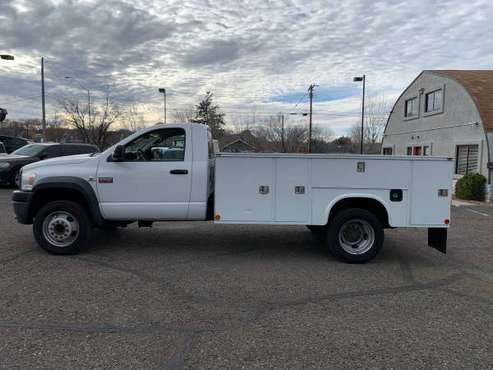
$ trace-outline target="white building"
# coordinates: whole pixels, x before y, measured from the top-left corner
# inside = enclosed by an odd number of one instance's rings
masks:
[[[491,185],[493,159],[493,71],[453,70],[437,70],[435,71],[423,71],[404,91],[396,102],[390,114],[384,133],[382,148],[382,154],[415,155],[431,155],[453,157],[455,161],[455,171],[458,176],[470,173],[479,173],[485,176]]]

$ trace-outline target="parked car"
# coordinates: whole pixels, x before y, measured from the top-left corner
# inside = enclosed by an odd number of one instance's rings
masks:
[[[0,135],[0,140],[4,145],[7,153],[11,153],[16,150],[30,143],[27,139],[26,139],[18,137],[14,137],[2,135]]]
[[[17,187],[19,183],[19,173],[22,167],[28,164],[42,160],[58,157],[80,154],[86,154],[98,152],[98,148],[96,146],[87,144],[69,144],[47,143],[37,143],[24,146],[20,148],[8,155],[0,158],[0,181],[10,183],[11,186]]]
[[[3,143],[1,141],[0,144],[0,157],[3,156],[7,155],[5,147]]]
[[[92,226],[107,229],[125,225],[137,221],[140,226],[151,226],[153,221],[186,220],[212,220],[216,223],[233,224],[305,225],[325,242],[329,251],[341,260],[349,262],[367,262],[375,256],[383,245],[385,227],[427,227],[429,245],[445,253],[447,230],[450,220],[451,187],[454,163],[450,158],[403,156],[261,153],[216,153],[210,130],[206,125],[192,124],[173,125],[165,124],[135,133],[99,155],[66,157],[28,165],[22,169],[21,190],[13,193],[13,205],[18,222],[33,225],[34,236],[40,246],[51,253],[74,254],[88,246]]]

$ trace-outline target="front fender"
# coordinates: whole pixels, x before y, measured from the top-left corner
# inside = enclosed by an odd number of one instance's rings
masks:
[[[33,199],[32,204],[35,204],[36,200],[36,194],[38,194],[45,190],[54,190],[58,189],[62,190],[66,189],[75,191],[81,195],[85,201],[93,221],[96,225],[100,225],[104,223],[104,219],[100,211],[98,199],[93,188],[89,183],[89,182],[79,177],[71,176],[55,176],[51,177],[41,178],[35,185],[32,190],[33,194]]]

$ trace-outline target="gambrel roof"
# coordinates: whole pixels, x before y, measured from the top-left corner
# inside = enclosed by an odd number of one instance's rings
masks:
[[[454,79],[458,83],[462,85],[469,94],[475,103],[479,113],[482,119],[485,130],[489,132],[493,132],[493,70],[430,70],[425,72],[443,76]]]

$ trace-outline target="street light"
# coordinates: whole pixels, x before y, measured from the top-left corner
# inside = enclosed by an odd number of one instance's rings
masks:
[[[362,82],[362,105],[361,124],[361,128],[360,147],[360,154],[363,154],[363,150],[364,130],[364,119],[365,99],[365,92],[366,76],[364,75],[362,76],[358,76],[353,78],[353,82]]]
[[[7,60],[13,60],[15,59],[13,55],[3,54],[1,56],[0,54],[0,59]]]
[[[89,122],[90,124],[91,116],[91,108],[90,104],[91,104],[90,94],[90,90],[86,87],[77,79],[73,77],[69,76],[65,76],[64,78],[68,80],[69,79],[71,79],[77,82],[81,88],[87,91],[88,99],[88,116]]]
[[[164,124],[166,124],[166,89],[164,88],[159,88],[158,91],[163,94],[164,102]]]

